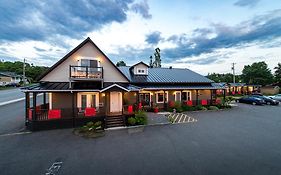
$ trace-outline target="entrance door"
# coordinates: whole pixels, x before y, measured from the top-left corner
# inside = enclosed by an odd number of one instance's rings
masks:
[[[122,112],[122,93],[120,92],[110,92],[110,112]]]

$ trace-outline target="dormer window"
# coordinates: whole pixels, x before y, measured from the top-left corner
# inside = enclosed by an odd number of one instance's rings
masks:
[[[138,74],[145,74],[145,69],[138,69]]]
[[[130,71],[135,75],[148,75],[148,68],[149,66],[142,62],[140,62],[130,67]]]

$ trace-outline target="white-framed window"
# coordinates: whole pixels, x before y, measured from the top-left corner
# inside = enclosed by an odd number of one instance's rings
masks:
[[[175,101],[181,101],[181,92],[180,91],[176,91],[174,94],[175,98]]]
[[[187,101],[192,100],[192,95],[191,91],[183,91],[182,94],[182,99],[183,101]]]
[[[97,109],[99,108],[99,93],[95,92],[82,92],[77,94],[77,107],[83,109],[84,109],[88,107],[93,107]]]
[[[168,93],[167,91],[164,96],[164,93],[165,92],[157,92],[156,95],[156,103],[164,103],[164,101],[166,99],[165,103],[166,102],[168,102]]]
[[[100,67],[100,63],[97,58],[87,57],[84,57],[80,58],[79,62],[79,66],[83,66],[92,67],[97,68],[95,67]]]

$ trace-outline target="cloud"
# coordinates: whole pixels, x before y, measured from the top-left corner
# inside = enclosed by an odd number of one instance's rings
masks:
[[[149,6],[147,2],[147,0],[144,0],[138,3],[134,3],[131,7],[131,9],[135,12],[140,14],[143,18],[147,19],[151,19],[152,17],[152,16],[149,12]]]
[[[236,6],[245,7],[253,7],[257,5],[260,0],[239,0],[233,4]]]
[[[36,47],[32,47],[37,51],[39,52],[43,52],[47,51],[47,50],[40,48]]]
[[[24,41],[28,40],[45,41],[56,43],[62,40],[61,43],[64,48],[69,46],[61,39],[67,37],[77,39],[81,39],[85,33],[100,29],[105,25],[114,22],[123,23],[127,18],[127,12],[131,10],[129,6],[133,5],[134,12],[141,13],[144,18],[149,18],[149,9],[148,5],[145,1],[138,4],[133,4],[134,0],[121,0],[99,1],[83,0],[83,2],[75,0],[70,0],[66,2],[62,0],[51,0],[47,2],[43,1],[0,1],[0,41]]]
[[[198,29],[194,30],[192,35],[188,36],[187,34],[177,35],[178,36],[173,35],[166,40],[177,44],[177,47],[163,50],[163,56],[172,59],[178,59],[193,56],[197,56],[204,53],[211,53],[217,49],[224,48],[236,47],[252,43],[256,43],[270,41],[281,37],[281,10],[275,10],[263,15],[256,16],[251,20],[245,21],[235,26],[227,26],[223,24],[213,24],[208,28],[202,29]],[[207,33],[212,35],[211,37],[205,33],[201,33],[197,31],[204,31],[204,30],[208,31]]]
[[[151,33],[147,35],[146,36],[146,37],[145,41],[149,44],[158,44],[163,38],[161,36],[161,32],[157,31],[155,31]]]

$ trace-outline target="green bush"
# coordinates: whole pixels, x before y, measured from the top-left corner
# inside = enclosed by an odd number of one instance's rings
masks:
[[[191,106],[183,105],[182,108],[183,111],[195,111],[196,110],[195,107]]]
[[[140,125],[144,125],[147,124],[147,115],[145,111],[140,111],[142,110],[138,111],[135,113],[135,116],[136,124]]]
[[[220,109],[216,106],[210,106],[209,105],[208,110],[218,110]]]
[[[86,125],[89,129],[90,128],[95,125],[94,124],[93,122],[87,122]]]
[[[195,109],[198,110],[202,110],[206,107],[200,106],[202,105],[199,105],[195,106]]]
[[[207,107],[202,106],[201,110],[205,111],[208,110]]]
[[[132,126],[136,124],[136,119],[133,117],[129,117],[128,120],[128,124]]]

